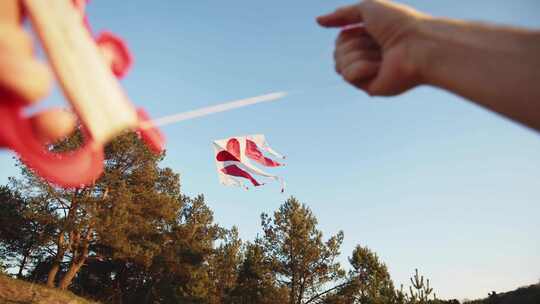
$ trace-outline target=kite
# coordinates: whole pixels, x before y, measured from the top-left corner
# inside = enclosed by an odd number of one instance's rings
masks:
[[[281,192],[284,192],[285,185],[284,181],[281,177],[267,173],[252,164],[251,161],[255,162],[266,167],[278,167],[284,165],[276,161],[271,158],[264,156],[263,152],[265,152],[274,158],[285,159],[285,157],[273,150],[267,143],[264,135],[258,134],[257,135],[239,136],[214,141],[213,143],[215,154],[215,160],[220,183],[227,186],[237,186],[249,189],[244,184],[243,179],[247,179],[255,187],[265,185],[254,178],[259,176],[280,182],[281,186]]]
[[[25,115],[24,103],[3,102],[6,96],[0,96],[0,120],[4,128],[0,128],[0,148],[8,148],[18,153],[22,160],[38,175],[54,185],[69,188],[79,188],[93,184],[103,172],[104,146],[115,137],[127,130],[136,131],[140,137],[152,152],[158,154],[163,151],[165,140],[157,125],[165,125],[227,111],[265,102],[278,100],[286,96],[288,92],[278,92],[236,100],[163,117],[152,121],[145,111],[134,106],[128,98],[117,79],[126,75],[132,65],[132,56],[123,40],[110,32],[100,32],[95,38],[85,13],[86,0],[48,0],[1,1],[2,19],[18,24],[23,13],[29,17],[33,28],[40,40],[62,89],[73,109],[79,118],[85,143],[76,150],[59,153],[49,150],[35,135],[32,120]]]

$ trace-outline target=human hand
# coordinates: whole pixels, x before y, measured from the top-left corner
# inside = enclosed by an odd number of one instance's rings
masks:
[[[33,105],[49,93],[52,81],[52,76],[47,66],[36,59],[33,53],[32,39],[29,34],[24,31],[21,21],[20,2],[13,0],[3,0],[0,4],[0,103],[7,102],[16,102],[25,105]],[[35,115],[30,118],[36,136],[44,143],[53,141],[69,135],[75,127],[75,116],[64,109],[55,108],[44,111]]]
[[[356,4],[339,8],[334,12],[317,18],[317,22],[323,27],[344,27],[337,39],[334,56],[335,58],[336,70],[348,82],[372,95],[397,95],[422,83],[422,71],[421,67],[422,51],[414,42],[419,32],[419,26],[428,16],[403,5],[398,4],[385,0],[366,0]]]

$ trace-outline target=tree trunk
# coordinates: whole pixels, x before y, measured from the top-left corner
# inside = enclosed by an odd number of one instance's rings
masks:
[[[18,270],[17,278],[22,278],[22,274],[27,262],[27,259],[29,255],[29,252],[25,252],[25,253],[21,262],[19,266],[19,272]]]
[[[52,288],[56,287],[55,286],[55,282],[56,276],[58,272],[60,267],[60,263],[58,261],[54,261],[52,266],[48,273],[47,282],[46,286]]]
[[[297,301],[297,304],[302,304],[302,302],[305,290],[305,281],[302,281],[301,285],[300,283],[299,293]]]
[[[291,282],[290,299],[290,304],[296,304],[296,283],[295,274],[293,270]]]
[[[53,288],[55,287],[55,280],[58,272],[60,268],[60,264],[64,257],[65,251],[64,245],[65,243],[65,238],[63,232],[60,232],[57,242],[57,253],[54,261],[51,268],[48,273],[47,282],[46,286]]]
[[[80,269],[84,264],[86,260],[86,258],[85,257],[81,257],[78,261],[72,263],[69,269],[61,280],[59,284],[59,289],[64,290],[66,290],[70,285],[76,275]]]
[[[89,253],[89,242],[92,234],[92,230],[90,228],[82,241],[82,245],[79,249],[81,250],[73,250],[74,256],[70,267],[64,276],[59,283],[59,287],[61,290],[65,290],[69,287],[72,282],[74,278],[86,261]],[[76,233],[78,237],[74,237],[75,239],[80,240],[80,234]]]
[[[71,246],[71,250],[74,256],[71,264],[68,270],[59,283],[59,289],[66,290],[71,284],[73,280],[79,271],[85,263],[88,257],[89,251],[89,243],[92,237],[93,231],[93,226],[94,222],[91,222],[86,232],[86,235],[81,239],[81,231],[72,231],[70,239]],[[72,210],[76,210],[78,205],[75,199],[75,193],[72,200],[72,206],[69,213],[68,218],[75,214]],[[106,198],[108,194],[108,186],[103,194],[102,199]],[[79,248],[79,243],[83,242],[82,243]]]

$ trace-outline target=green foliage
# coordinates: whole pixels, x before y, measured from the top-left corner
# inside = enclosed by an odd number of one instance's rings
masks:
[[[33,209],[33,205],[29,200],[22,197],[21,194],[5,186],[0,186],[0,224],[0,257],[4,261],[8,261],[5,267],[14,267],[18,268],[18,275],[20,278],[30,262],[37,255],[41,254],[40,248],[50,241],[50,235],[54,227],[49,223],[40,220],[44,211],[41,209]]]
[[[408,293],[403,291],[403,284],[400,289],[401,290],[396,291],[397,295],[398,303],[413,304],[459,304],[459,301],[455,299],[449,300],[444,300],[438,299],[436,295],[433,291],[433,289],[430,285],[430,280],[428,279],[424,280],[424,276],[419,274],[418,270],[415,268],[415,274],[410,279],[411,286],[409,286]]]
[[[360,304],[367,303],[380,304],[387,303],[398,303],[399,299],[397,295],[392,281],[386,265],[379,260],[378,256],[367,247],[357,246],[349,259],[352,268],[348,274],[347,282],[341,286],[335,294],[331,294],[325,299],[325,303],[331,304],[348,303],[352,304],[356,303]]]
[[[412,303],[425,304],[430,303],[431,300],[435,301],[437,300],[436,296],[433,292],[433,288],[430,287],[430,283],[429,279],[424,280],[424,276],[419,274],[417,269],[415,269],[415,273],[413,277],[410,278],[411,284],[413,285],[409,287],[408,303]]]
[[[368,247],[356,246],[349,259],[350,269],[347,274],[337,261],[344,235],[339,232],[325,240],[312,211],[293,197],[286,200],[272,215],[261,214],[262,235],[251,242],[243,243],[236,227],[226,229],[217,225],[203,195],[190,198],[180,193],[180,177],[170,169],[159,167],[165,155],[153,156],[134,134],[124,134],[105,148],[105,174],[91,187],[80,189],[61,189],[43,182],[22,164],[20,177],[11,179],[8,186],[0,187],[0,274],[8,269],[22,278],[62,289],[70,288],[74,293],[105,303],[133,303],[268,304],[273,303],[316,304],[457,304],[455,300],[443,301],[436,298],[429,281],[415,271],[408,291],[396,290],[385,264]],[[470,304],[510,304],[507,299],[519,299],[525,304],[538,302],[538,285],[517,294],[490,294],[490,298]],[[51,148],[65,151],[77,147],[81,141],[80,133]]]
[[[146,277],[149,303],[208,303],[212,295],[214,283],[211,279],[210,269],[210,261],[214,252],[214,243],[227,232],[213,222],[213,213],[205,204],[203,195],[192,199],[184,196],[182,200],[182,206],[179,211],[176,223],[172,227],[167,240],[162,246],[162,253],[155,258],[148,277]]]
[[[22,216],[21,221],[25,223],[35,223],[37,227],[48,226],[40,244],[32,239],[31,243],[47,251],[41,254],[39,261],[40,265],[48,264],[47,283],[51,287],[57,284],[62,289],[67,288],[88,259],[124,259],[147,268],[155,257],[161,250],[161,245],[165,240],[163,232],[168,230],[175,221],[180,206],[179,177],[168,168],[162,169],[158,165],[164,156],[156,156],[149,152],[135,134],[127,134],[118,138],[105,148],[105,173],[93,187],[81,189],[64,189],[51,186],[35,176],[25,167],[21,165],[21,178],[11,180],[11,190],[20,194],[25,210],[16,212]],[[79,145],[80,137],[76,135],[52,148],[59,150],[70,149]]]
[[[212,283],[211,295],[209,302],[212,303],[220,303],[227,302],[231,292],[235,286],[237,281],[238,269],[242,259],[242,255],[241,250],[242,242],[239,237],[237,228],[233,227],[230,231],[223,232],[222,242],[214,251],[209,260],[209,276]]]
[[[209,269],[209,263],[214,252],[214,242],[227,232],[213,223],[213,214],[205,204],[203,195],[193,198],[182,196],[181,204],[176,214],[176,220],[160,237],[161,247],[159,253],[154,256],[149,266],[131,259],[120,257],[96,260],[83,269],[80,275],[75,282],[74,287],[81,294],[109,303],[209,303],[214,285],[210,278]],[[113,257],[114,253],[107,256]]]
[[[328,284],[340,279],[344,276],[344,272],[336,260],[339,255],[339,250],[343,240],[343,231],[333,236],[325,242],[321,231],[317,229],[317,220],[310,209],[305,205],[298,202],[295,198],[291,196],[274,214],[273,218],[263,213],[261,217],[264,234],[262,241],[266,254],[270,257],[272,265],[278,279],[289,292],[289,303],[294,304],[308,303],[317,299]]]
[[[244,258],[239,268],[236,284],[230,295],[229,302],[237,304],[260,304],[287,303],[289,294],[287,289],[278,285],[276,274],[273,269],[271,258],[266,255],[264,247],[260,244],[262,240],[258,240],[254,243],[247,243],[244,250]]]

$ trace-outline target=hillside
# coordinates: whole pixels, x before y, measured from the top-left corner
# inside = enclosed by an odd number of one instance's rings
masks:
[[[6,276],[0,275],[0,304],[79,304],[96,304],[96,302],[92,302],[76,296],[69,292],[64,292],[54,289],[47,288],[42,285],[34,284],[23,281],[12,279]]]
[[[536,304],[540,303],[540,284],[536,284],[525,287],[522,287],[512,291],[503,293],[495,294],[490,294],[490,296],[484,299],[465,302],[464,304]]]

